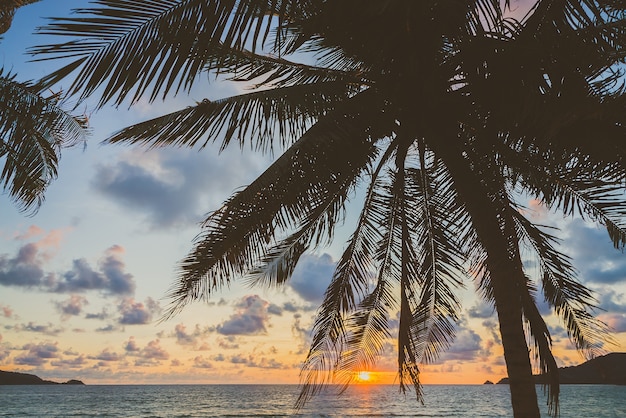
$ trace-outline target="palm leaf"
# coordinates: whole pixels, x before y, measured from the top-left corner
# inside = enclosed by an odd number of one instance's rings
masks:
[[[297,17],[305,9],[306,3],[283,0],[270,2],[250,0],[241,1],[221,0],[208,2],[204,0],[96,0],[98,7],[77,9],[74,13],[80,17],[53,18],[51,23],[39,30],[42,35],[63,36],[73,38],[66,43],[37,46],[30,51],[39,57],[35,60],[66,59],[72,60],[43,79],[45,85],[52,85],[78,71],[67,93],[71,95],[79,94],[82,100],[102,87],[99,106],[112,101],[119,106],[129,94],[133,103],[149,91],[149,100],[154,100],[161,93],[164,97],[170,90],[191,89],[194,80],[203,69],[214,47],[215,54],[230,49],[244,49],[251,34],[255,41],[264,39],[273,22],[270,17],[277,14]]]
[[[338,369],[340,360],[347,346],[346,315],[350,312],[355,311],[361,300],[366,298],[371,266],[374,258],[373,250],[382,239],[381,233],[387,226],[384,221],[384,215],[388,207],[385,197],[380,192],[387,180],[385,176],[381,176],[381,172],[395,149],[395,146],[389,146],[371,175],[371,179],[356,228],[349,241],[348,245],[344,251],[325,294],[313,327],[313,339],[307,356],[301,368],[301,378],[303,382],[296,406],[301,407],[304,403],[321,390],[323,384],[329,380],[333,370]],[[379,277],[378,283],[385,282],[385,277]],[[379,300],[371,295],[373,304]],[[379,293],[383,291],[382,284]]]
[[[242,147],[246,138],[254,138],[254,148],[264,150],[273,149],[273,141],[279,141],[283,147],[289,145],[289,141],[299,137],[318,119],[334,109],[337,104],[350,97],[353,92],[351,86],[340,83],[324,83],[313,85],[297,85],[268,90],[258,91],[214,101],[205,100],[191,107],[128,127],[112,135],[106,142],[114,143],[127,142],[155,147],[170,146],[195,146],[202,139],[201,147],[206,146],[209,141],[222,140],[221,149],[225,148],[234,137],[239,141]]]
[[[38,209],[44,199],[44,192],[51,181],[57,177],[57,170],[61,147],[72,146],[85,139],[86,131],[86,119],[72,116],[59,108],[59,96],[55,95],[45,98],[40,93],[40,86],[29,82],[17,82],[13,74],[4,75],[0,68],[0,101],[2,109],[0,113],[0,157],[4,157],[4,165],[0,174],[0,181],[4,190],[8,191],[10,197],[17,202],[22,210]]]

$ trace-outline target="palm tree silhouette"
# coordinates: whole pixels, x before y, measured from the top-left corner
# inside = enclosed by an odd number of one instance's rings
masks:
[[[111,143],[125,142],[152,146],[203,146],[219,140],[223,149],[233,141],[267,152],[281,146],[285,150],[266,171],[207,218],[194,248],[180,264],[180,274],[171,292],[173,315],[192,300],[205,299],[230,281],[244,277],[257,284],[271,286],[286,283],[302,254],[331,240],[355,188],[365,190],[362,210],[317,315],[311,347],[303,366],[300,406],[331,379],[347,386],[355,373],[374,363],[390,333],[389,313],[400,312],[397,339],[399,384],[403,390],[412,384],[420,400],[419,363],[434,359],[452,343],[461,308],[456,292],[469,274],[482,297],[494,306],[498,316],[515,417],[539,416],[529,352],[537,358],[540,370],[550,375],[549,396],[552,414],[558,414],[559,381],[550,334],[534,300],[542,296],[562,319],[575,346],[591,356],[605,337],[605,325],[593,317],[594,297],[578,280],[567,256],[555,249],[555,238],[524,215],[521,195],[532,195],[549,208],[604,224],[616,248],[626,245],[624,94],[620,81],[626,35],[624,4],[615,0],[538,0],[522,18],[506,17],[509,1],[315,0],[191,0],[131,1],[99,0],[98,7],[77,10],[77,17],[54,20],[41,33],[71,37],[69,42],[42,46],[31,51],[41,60],[67,58],[72,61],[42,80],[50,85],[71,75],[76,77],[68,92],[83,100],[98,90],[100,106],[155,99],[191,89],[200,73],[219,73],[255,86],[249,93],[204,102],[121,130],[107,140]],[[530,278],[523,264],[521,246],[529,248],[539,267],[539,275]]]
[[[72,116],[62,108],[62,102],[60,93],[49,93],[47,87],[32,81],[17,81],[17,75],[0,68],[0,156],[4,161],[3,167],[0,173],[0,181],[3,189],[16,204],[24,211],[37,210],[43,201],[46,188],[53,179],[57,177],[57,170],[61,149],[84,141],[86,135],[87,119],[83,117]],[[9,29],[16,9],[39,0],[3,1],[0,5],[0,33],[4,33]]]

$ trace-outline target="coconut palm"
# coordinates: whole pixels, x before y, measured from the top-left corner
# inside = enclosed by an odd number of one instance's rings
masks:
[[[44,192],[51,181],[56,177],[61,148],[74,145],[85,140],[87,121],[84,117],[76,117],[63,110],[62,105],[61,94],[52,92],[41,84],[31,81],[17,81],[17,75],[0,68],[0,157],[4,162],[0,177],[2,188],[22,210],[37,210],[44,199]],[[4,1],[0,7],[0,33],[6,32],[11,24],[15,9],[38,0],[29,1]]]
[[[249,144],[260,151],[284,150],[263,174],[209,215],[191,252],[180,264],[180,274],[171,292],[173,315],[191,301],[207,298],[232,280],[244,278],[262,286],[280,285],[288,281],[301,255],[330,241],[356,189],[363,191],[362,209],[316,317],[310,350],[302,366],[301,405],[331,380],[347,386],[357,371],[375,363],[392,331],[396,333],[399,383],[403,391],[412,385],[421,400],[420,363],[433,360],[452,343],[461,311],[457,291],[467,276],[498,315],[515,416],[539,416],[529,350],[542,372],[548,373],[551,412],[558,414],[558,373],[549,330],[535,303],[542,296],[562,319],[575,345],[589,356],[602,346],[605,326],[593,317],[594,297],[578,280],[569,259],[557,249],[555,237],[525,216],[522,196],[533,196],[549,208],[604,224],[616,248],[626,245],[624,96],[620,81],[626,38],[624,3],[616,0],[545,0],[536,2],[523,18],[506,17],[508,1],[316,0],[216,0],[98,0],[96,7],[78,10],[76,17],[54,20],[41,33],[71,37],[69,42],[35,48],[38,59],[72,59],[43,81],[51,84],[70,76],[74,77],[69,93],[82,100],[97,92],[100,106],[161,98],[193,88],[200,73],[216,73],[253,85],[247,94],[211,100],[125,128],[108,139],[109,143],[133,143],[152,147],[181,146],[203,147],[212,142]],[[521,248],[527,248],[539,267],[535,276],[526,269]],[[390,314],[399,313],[399,329],[391,329]]]

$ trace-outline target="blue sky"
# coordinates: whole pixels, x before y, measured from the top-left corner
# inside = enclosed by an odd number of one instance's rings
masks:
[[[313,317],[349,229],[339,229],[338,240],[329,247],[304,257],[289,285],[279,289],[250,288],[238,283],[213,296],[209,303],[195,303],[169,321],[157,322],[168,303],[163,299],[175,277],[177,262],[187,254],[204,215],[217,208],[228,195],[250,182],[267,167],[272,157],[232,147],[219,154],[217,148],[146,150],[132,147],[101,145],[103,139],[127,125],[172,111],[206,98],[214,99],[243,92],[242,86],[215,81],[198,84],[191,93],[155,103],[140,102],[132,107],[106,108],[94,113],[94,103],[88,100],[77,109],[89,115],[92,133],[84,146],[63,150],[59,178],[48,189],[45,203],[34,216],[26,216],[2,194],[0,202],[0,369],[37,373],[43,377],[60,380],[78,378],[90,383],[144,382],[155,383],[298,382],[299,363],[304,359]],[[527,202],[535,220],[560,227],[564,250],[574,259],[582,281],[597,292],[602,318],[614,327],[617,344],[610,351],[626,351],[626,255],[613,249],[605,231],[597,226],[551,214],[531,201]],[[473,284],[469,280],[463,297],[465,309],[455,345],[435,364],[425,367],[425,383],[481,383],[486,379],[496,380],[505,375],[493,311],[473,297]],[[0,62],[23,80],[42,77],[54,63],[30,63],[23,53],[26,47],[47,42],[46,38],[30,35],[44,16],[63,15],[87,1],[62,2],[47,0],[19,9],[13,25],[0,44]],[[560,364],[567,365],[581,362],[558,323],[551,319]],[[394,347],[391,342],[379,364],[380,380],[392,381],[395,373]]]

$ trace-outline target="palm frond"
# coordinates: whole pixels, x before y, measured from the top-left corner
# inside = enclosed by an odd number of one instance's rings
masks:
[[[366,296],[359,305],[357,309],[347,320],[346,328],[348,335],[345,345],[337,364],[335,374],[342,389],[346,389],[353,380],[355,375],[355,371],[362,370],[370,370],[375,363],[376,359],[381,353],[385,342],[391,335],[389,331],[389,312],[396,307],[394,297],[392,292],[393,284],[387,281],[385,277],[380,277],[378,282],[372,293]]]
[[[347,314],[356,310],[361,299],[366,300],[370,271],[374,256],[373,251],[382,239],[381,230],[385,230],[387,226],[384,221],[388,203],[381,191],[388,180],[381,172],[395,150],[395,146],[389,146],[371,175],[371,179],[356,228],[337,266],[331,282],[325,293],[324,300],[318,312],[313,328],[313,340],[306,358],[301,368],[301,390],[295,406],[301,407],[313,396],[321,390],[324,384],[330,380],[333,370],[339,369],[340,362],[348,343],[346,319]],[[381,309],[380,298],[370,295],[371,303]],[[378,296],[382,295],[386,288],[379,284]],[[386,283],[386,277],[378,277],[378,283]]]
[[[42,96],[38,85],[28,82],[17,82],[13,74],[4,75],[0,68],[0,101],[2,109],[0,113],[0,155],[5,161],[0,177],[3,188],[22,210],[37,210],[44,199],[44,192],[51,181],[57,177],[57,170],[61,147],[71,146],[85,140],[87,119],[72,116],[59,107],[59,96],[54,94],[49,97]]]
[[[205,221],[203,236],[198,239],[194,249],[182,262],[179,282],[170,294],[174,301],[173,313],[188,301],[202,297],[206,298],[211,292],[236,276],[243,275],[255,266],[264,257],[267,246],[276,241],[280,232],[297,228],[307,216],[321,206],[328,207],[329,202],[336,202],[337,195],[344,195],[376,155],[375,144],[369,140],[361,121],[350,121],[327,118],[320,121],[310,129],[249,186],[232,197]],[[322,225],[332,235],[332,221]]]
[[[264,41],[270,28],[273,24],[272,15],[297,16],[306,8],[306,2],[294,2],[289,0],[265,1],[246,0],[242,1],[222,0],[208,2],[203,0],[96,0],[98,7],[75,9],[77,17],[55,18],[38,32],[44,35],[71,37],[66,43],[37,46],[31,50],[37,61],[55,59],[70,59],[71,61],[42,79],[46,85],[52,85],[78,71],[67,93],[71,95],[79,94],[82,100],[102,86],[99,107],[111,101],[119,106],[129,94],[133,103],[149,91],[149,99],[154,101],[160,93],[164,96],[171,90],[190,89],[194,80],[203,69],[213,47],[219,52],[225,48],[242,49],[250,42]]]
[[[412,218],[416,220],[411,228],[415,237],[415,244],[418,250],[417,259],[419,264],[418,275],[421,281],[421,292],[420,301],[414,315],[413,323],[415,339],[417,343],[417,358],[424,362],[431,362],[444,350],[448,348],[455,335],[455,324],[458,320],[459,302],[453,289],[463,286],[458,274],[464,270],[461,263],[462,257],[461,251],[462,245],[457,239],[460,231],[456,225],[460,215],[460,207],[456,204],[457,198],[448,175],[441,164],[431,162],[432,166],[427,166],[425,151],[421,146],[420,153],[420,169],[409,169],[407,174],[409,201],[416,202],[416,212]]]
[[[516,224],[519,236],[530,245],[538,261],[543,292],[546,301],[555,309],[555,313],[562,318],[566,329],[572,341],[577,348],[587,353],[587,357],[593,357],[600,342],[605,341],[608,334],[605,324],[593,317],[590,311],[597,308],[595,299],[591,291],[585,286],[574,279],[576,273],[568,258],[554,248],[555,237],[543,232],[516,210],[511,209],[511,214]]]
[[[289,141],[299,137],[317,120],[334,109],[337,105],[351,96],[354,92],[351,86],[341,83],[324,83],[313,85],[297,85],[268,90],[256,91],[215,101],[205,100],[193,106],[128,127],[114,134],[105,141],[111,143],[122,143],[126,142],[154,147],[172,146],[195,146],[199,141],[203,141],[199,146],[204,147],[210,141],[222,140],[221,149],[226,148],[232,139],[237,139],[242,147],[246,138],[252,138],[251,147],[258,150],[272,150],[274,141],[279,141],[282,147],[290,145]]]

